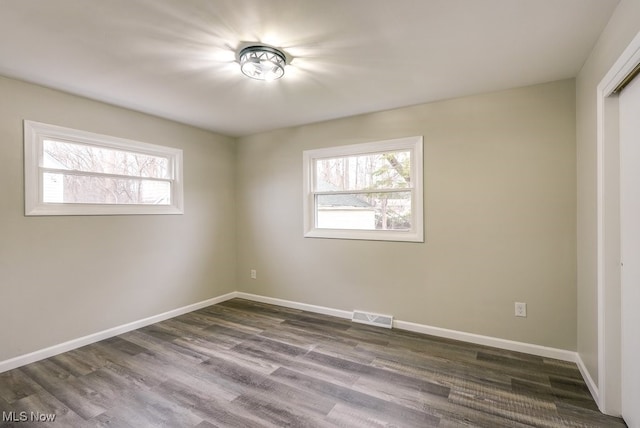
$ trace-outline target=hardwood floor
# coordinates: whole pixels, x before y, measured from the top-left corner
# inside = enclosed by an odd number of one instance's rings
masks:
[[[4,412],[0,426],[121,427],[313,427],[530,427],[625,427],[623,421],[599,413],[575,364],[402,331],[365,326],[322,315],[237,299],[215,305],[0,374],[0,411]],[[56,422],[39,422],[54,413]]]

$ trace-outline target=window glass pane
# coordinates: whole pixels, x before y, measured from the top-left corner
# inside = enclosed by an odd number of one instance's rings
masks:
[[[56,173],[43,173],[43,202],[48,203],[110,204],[171,205],[171,187],[170,182],[131,178],[125,179],[96,176],[71,175]]]
[[[411,191],[404,192],[385,192],[381,193],[316,195],[316,227],[323,229],[387,230],[411,230]]]
[[[410,150],[358,155],[315,160],[316,174],[315,191],[345,190],[392,189],[410,187],[411,161]]]
[[[164,157],[135,153],[121,150],[50,140],[43,140],[43,167],[88,172],[111,174],[150,178],[170,178],[169,163],[168,158]]]

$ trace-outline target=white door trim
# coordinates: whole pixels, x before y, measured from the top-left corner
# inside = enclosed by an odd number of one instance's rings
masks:
[[[637,185],[640,179],[640,123],[637,118],[640,107],[640,79],[634,79],[620,94],[619,100],[620,148],[620,198],[621,290],[621,408],[622,416],[629,427],[640,427],[640,368],[637,357],[640,352],[640,343],[637,328],[640,324],[640,314],[636,309],[640,301],[640,290],[637,286],[640,282],[640,221],[640,195]]]
[[[615,88],[633,69],[640,61],[640,33],[638,33],[606,74],[597,87],[597,280],[598,340],[598,406],[603,413],[619,415],[621,406],[620,400],[619,367],[620,351],[619,347],[620,321],[619,317],[620,301],[616,299],[620,292],[620,283],[615,284],[607,283],[606,270],[614,268],[611,263],[607,264],[607,255],[605,244],[607,233],[616,233],[607,229],[609,218],[605,218],[605,206],[607,185],[606,176],[607,147],[619,147],[617,132],[611,135],[606,130],[613,126],[618,127],[617,105],[614,113],[607,100]],[[617,341],[618,347],[606,346],[609,340]],[[615,268],[620,269],[619,262]],[[619,219],[617,233],[619,234]],[[612,311],[612,306],[617,309]]]

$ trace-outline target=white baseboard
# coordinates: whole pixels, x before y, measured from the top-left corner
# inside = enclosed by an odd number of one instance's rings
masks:
[[[582,359],[578,353],[576,353],[576,363],[585,382],[595,402],[598,406],[598,408],[602,411],[599,394],[599,389],[591,376],[584,363]]]
[[[9,359],[10,360],[0,361],[0,373],[28,364],[44,359],[93,343],[103,340],[177,316],[228,300],[236,297],[237,292],[232,292],[227,294],[189,305],[160,314],[98,332],[33,352]]]
[[[456,340],[513,351],[525,353],[538,356],[572,362],[576,361],[577,354],[576,352],[522,342],[514,341],[471,333],[458,331],[398,320],[394,320],[394,328]]]
[[[295,309],[332,316],[347,319],[351,319],[353,312],[308,304],[292,301],[269,297],[247,293],[241,292],[236,292],[236,297],[258,302],[270,304]]]
[[[393,320],[393,327],[399,329],[478,344],[550,358],[572,362],[576,362],[578,356],[576,352],[532,344],[507,340],[498,338],[436,327],[399,320]],[[302,310],[349,319],[351,318],[353,312],[280,299],[240,292],[236,292],[236,297],[244,299]]]
[[[326,307],[235,291],[230,293],[176,309],[157,315],[112,328],[4,361],[0,362],[0,373],[102,340],[158,322],[235,298],[241,298],[253,301],[275,305],[348,319],[352,316],[353,312]],[[550,358],[573,362],[577,364],[594,398],[597,402],[598,390],[581,360],[576,352],[475,334],[398,320],[393,320],[394,328],[478,344]]]

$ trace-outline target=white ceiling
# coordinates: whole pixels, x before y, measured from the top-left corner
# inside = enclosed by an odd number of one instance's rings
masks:
[[[47,0],[0,0],[0,74],[25,80],[234,136],[478,93],[575,77],[615,8],[619,0]],[[258,41],[280,47],[294,58],[283,79],[273,82],[255,81],[240,74],[234,51],[245,42]]]

